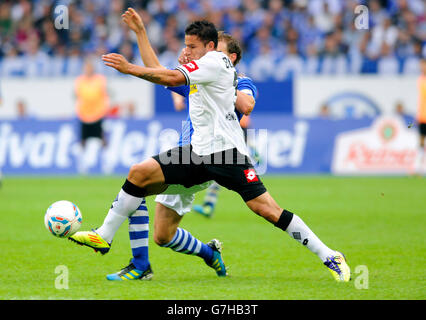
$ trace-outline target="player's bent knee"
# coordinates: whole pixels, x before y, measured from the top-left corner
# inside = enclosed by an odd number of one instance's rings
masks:
[[[135,164],[130,167],[130,169],[128,175],[128,180],[137,185],[140,187],[144,187],[146,184],[149,173],[148,172],[144,167],[143,164]]]
[[[162,247],[166,246],[166,245],[172,241],[173,237],[173,235],[168,234],[164,233],[160,233],[154,232],[153,239],[156,244]]]
[[[151,158],[141,163],[135,164],[131,166],[128,175],[128,180],[140,187],[147,187],[148,185],[152,185],[156,184],[156,185],[164,183],[164,176],[161,170],[161,168],[158,164],[154,159]]]

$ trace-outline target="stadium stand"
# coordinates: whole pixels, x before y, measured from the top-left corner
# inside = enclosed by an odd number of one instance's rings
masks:
[[[92,0],[69,1],[51,0],[25,0],[15,1],[5,0],[0,2],[0,76],[75,76],[81,73],[84,57],[91,54],[98,55],[108,52],[120,52],[133,62],[139,62],[136,40],[121,22],[121,15],[126,7],[133,6],[142,14],[152,43],[163,65],[174,67],[183,44],[184,26],[191,20],[206,18],[239,39],[244,48],[244,55],[239,70],[257,81],[268,80],[283,80],[296,74],[419,74],[419,60],[426,52],[426,18],[423,0],[373,0],[367,1],[345,0],[232,0],[199,1],[195,0],[148,0],[134,1],[114,0],[110,1]],[[365,4],[369,9],[369,29],[357,30],[354,24],[355,6]],[[69,30],[55,28],[55,8],[59,5],[65,5],[68,11]],[[98,73],[116,74],[104,67],[99,58]]]

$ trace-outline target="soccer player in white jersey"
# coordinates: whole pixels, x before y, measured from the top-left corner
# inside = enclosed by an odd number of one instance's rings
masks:
[[[149,220],[148,209],[144,200],[141,205],[129,218],[129,235],[132,254],[132,258],[129,264],[118,272],[107,275],[107,279],[115,281],[134,280],[151,280],[153,273],[149,260],[148,250]],[[191,206],[195,197],[193,188],[179,188],[183,192],[179,194],[161,194],[156,197],[156,215],[177,215],[182,216],[191,211]],[[136,11],[130,8],[123,15],[123,20],[136,34],[138,45],[143,63],[148,67],[162,67],[150,43],[142,20]],[[236,113],[239,118],[244,114],[248,115],[254,109],[254,98],[249,93],[240,92],[248,87],[248,78],[239,78],[237,92]],[[190,246],[169,246],[172,251],[193,255],[202,254],[207,250],[202,250],[205,245],[186,230],[179,227],[177,233],[188,239],[184,242],[188,244],[194,243]],[[218,40],[218,51],[224,52],[235,66],[241,58],[241,49],[237,43],[233,43],[236,48],[231,47],[231,53],[225,40],[226,34],[220,32]],[[182,128],[182,133],[179,141],[179,145],[189,144],[193,132],[190,117],[188,117]],[[189,95],[195,93],[187,86],[165,88],[183,98],[187,104]],[[95,231],[101,233],[104,239],[111,242],[117,228],[111,227],[108,222]],[[188,63],[185,48],[178,60],[182,64]],[[222,244],[217,240],[211,240],[208,245],[220,248]],[[196,191],[201,190],[209,185],[217,184],[212,182],[197,186]]]
[[[185,31],[185,44],[189,54],[194,60],[173,70],[158,68],[149,68],[131,64],[122,55],[111,53],[102,57],[105,64],[125,74],[129,74],[154,83],[166,86],[195,85],[198,91],[189,98],[189,111],[194,130],[191,144],[174,148],[132,166],[124,183],[106,218],[121,220],[133,214],[140,205],[144,197],[164,192],[170,185],[179,184],[187,188],[213,180],[225,187],[238,193],[251,210],[288,234],[318,256],[327,267],[337,281],[350,281],[350,269],[343,254],[327,247],[297,215],[280,207],[267,191],[250,162],[242,131],[234,111],[236,97],[237,75],[234,67],[228,57],[223,53],[216,51],[218,38],[217,31],[212,23],[205,21],[196,21],[188,26]],[[182,216],[155,215],[154,239],[157,245],[192,248],[195,240],[187,244],[188,234],[179,234],[178,226]],[[110,246],[97,231],[86,232],[82,231],[72,236],[74,241],[93,248],[107,252]],[[203,245],[205,252],[199,256],[221,276],[228,275],[219,248]]]
[[[152,272],[142,272],[149,265],[148,248],[148,235],[147,228],[142,226],[149,223],[147,215],[140,224],[142,218],[137,218],[137,215],[149,211],[144,202],[137,211],[139,213],[132,215],[129,219],[129,235],[133,258],[127,266],[116,273],[107,275],[107,280],[116,280],[121,281],[126,280],[147,279],[151,279]],[[162,67],[149,42],[142,19],[134,9],[129,9],[123,16],[124,21],[136,34],[139,48],[144,65],[148,67]],[[166,215],[165,214],[182,216],[191,211],[191,206],[195,197],[192,188],[184,190],[179,194],[163,194],[159,195],[154,199],[157,203],[156,208],[156,214]],[[254,104],[254,97],[249,93],[241,92],[249,86],[249,79],[239,77],[237,92],[236,113],[240,120],[242,114],[248,115],[253,110]],[[241,49],[238,43],[233,41],[233,45],[230,50],[228,44],[231,37],[221,32],[218,39],[218,51],[224,52],[235,66],[241,58]],[[199,254],[196,244],[199,240],[183,228],[179,227],[178,234],[187,235],[187,239],[185,242],[189,244],[193,242],[193,246],[170,246],[170,249],[181,253],[193,255]],[[190,143],[192,132],[192,124],[189,116],[186,121],[182,126],[183,130],[179,142],[179,146]],[[184,98],[187,105],[189,95],[195,93],[187,86],[169,87],[166,88],[180,97]],[[210,191],[213,186],[217,190],[217,183],[213,182],[198,186],[197,191],[209,186],[208,189]],[[188,63],[185,48],[178,60],[180,64]],[[221,247],[221,243],[217,240],[213,240],[209,242],[211,246]],[[97,232],[103,232],[104,229],[102,225]],[[112,229],[111,236],[115,233]],[[200,252],[203,247],[200,245]],[[139,276],[134,276],[136,272]]]

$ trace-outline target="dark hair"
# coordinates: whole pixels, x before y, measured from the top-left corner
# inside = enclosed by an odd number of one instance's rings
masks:
[[[228,34],[221,30],[218,34],[218,39],[219,41],[223,41],[226,43],[227,47],[227,51],[232,54],[233,53],[237,54],[236,55],[236,59],[234,63],[234,67],[238,64],[242,57],[242,50],[240,44],[237,39]]]
[[[201,20],[203,21],[196,21],[190,24],[185,30],[185,35],[196,35],[205,45],[212,40],[214,44],[214,48],[218,47],[217,46],[218,40],[218,33],[214,24],[205,20]]]

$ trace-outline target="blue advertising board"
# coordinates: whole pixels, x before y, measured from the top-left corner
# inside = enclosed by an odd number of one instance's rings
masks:
[[[0,121],[0,166],[4,175],[74,175],[82,172],[82,166],[86,174],[126,174],[131,165],[176,145],[186,114],[170,114],[148,120],[131,120],[109,119],[104,122],[104,129],[108,143],[105,148],[97,141],[88,141],[85,154],[83,153],[79,141],[79,126],[77,120],[59,121],[19,120],[9,121]],[[258,169],[259,174],[330,173],[335,139],[339,133],[370,126],[373,119],[351,120],[340,120],[304,119],[278,114],[254,115],[252,119],[253,130],[249,131],[250,145],[257,149],[261,160]]]

